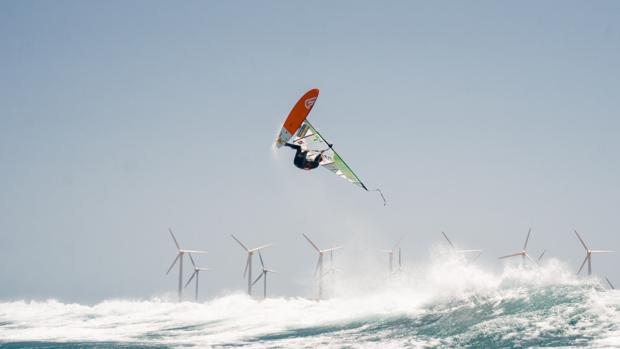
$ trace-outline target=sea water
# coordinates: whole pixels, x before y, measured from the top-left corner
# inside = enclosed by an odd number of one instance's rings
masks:
[[[94,305],[64,303],[54,300],[1,302],[0,307],[0,348],[187,348],[196,347],[289,348],[427,348],[431,347],[448,348],[605,347],[620,348],[620,293],[603,286],[598,278],[578,278],[560,262],[550,259],[542,268],[510,266],[497,273],[487,272],[471,263],[455,260],[431,264],[423,270],[397,272],[366,288],[343,280],[330,299],[319,301],[298,297],[257,300],[240,293],[223,296],[203,302],[175,302],[157,298],[145,300],[106,300]]]

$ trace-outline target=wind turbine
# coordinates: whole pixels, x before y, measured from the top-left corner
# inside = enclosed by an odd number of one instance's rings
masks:
[[[269,269],[266,268],[263,259],[259,249],[258,253],[259,257],[261,263],[262,271],[259,276],[255,279],[252,285],[256,284],[261,278],[263,278],[264,288],[264,297],[262,298],[266,299],[267,289],[267,277],[268,273],[277,273],[277,271]]]
[[[393,249],[384,249],[380,251],[388,254],[389,262],[389,269],[390,273],[393,273],[393,259],[395,250],[399,245],[403,239],[404,237],[403,235],[396,243],[392,248]],[[400,255],[401,251],[400,247],[398,248],[399,254],[399,271],[400,269],[400,259],[401,261]]]
[[[591,275],[591,261],[592,253],[611,253],[616,251],[602,250],[592,250],[586,245],[584,241],[575,229],[575,233],[578,238],[586,251],[586,256],[584,260],[577,273],[578,274],[580,273],[584,266],[587,260],[588,264],[588,275]]]
[[[182,299],[182,294],[183,284],[182,280],[183,274],[183,258],[186,253],[207,253],[206,251],[186,250],[181,248],[175,236],[169,227],[169,232],[177,248],[178,253],[176,257],[170,266],[166,274],[170,274],[169,273],[177,262],[179,262],[179,269],[178,292],[178,296],[180,302]]]
[[[482,253],[482,250],[457,250],[455,246],[448,237],[446,233],[442,231],[443,232],[441,232],[446,241],[448,242],[454,252],[462,254],[472,253],[477,252],[478,254],[470,261],[472,262],[479,258]]]
[[[306,234],[302,233],[303,236],[311,245],[318,253],[319,255],[315,269],[315,274],[314,272],[315,278],[318,275],[319,290],[318,291],[318,300],[322,299],[323,293],[323,277],[327,274],[336,270],[332,266],[327,273],[323,273],[323,257],[325,253],[330,252],[330,259],[333,265],[333,251],[343,248],[342,247],[338,247],[321,250]]]
[[[527,246],[531,232],[531,227],[528,231],[526,239],[522,251],[508,255],[500,257],[499,258],[499,259],[503,259],[516,256],[522,256],[522,266],[524,263],[526,258],[528,258],[533,264],[538,265],[530,256],[527,252]]]
[[[247,257],[244,271],[243,276],[248,275],[248,295],[251,296],[252,286],[253,285],[252,280],[252,258],[254,254],[262,249],[263,249],[273,245],[271,244],[264,245],[253,249],[248,249],[241,241],[231,234],[231,236],[247,253]]]
[[[206,268],[198,268],[190,252],[188,255],[192,264],[194,268],[194,271],[191,276],[185,285],[186,288],[188,286],[194,277],[196,278],[195,283],[195,297],[196,303],[198,300],[199,277],[200,271],[208,271],[212,269]]]

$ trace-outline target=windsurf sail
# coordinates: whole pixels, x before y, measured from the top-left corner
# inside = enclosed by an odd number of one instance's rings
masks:
[[[369,190],[359,177],[355,173],[342,158],[308,120],[306,119],[293,137],[292,143],[299,145],[305,151],[310,153],[315,152],[317,155],[322,152],[322,160],[320,165],[342,178],[359,187],[367,191],[378,191],[384,202],[384,207],[386,204],[386,200],[380,189],[375,189]]]
[[[319,89],[314,88],[308,91],[300,98],[294,106],[285,120],[280,132],[276,139],[275,145],[279,148],[287,142],[297,131],[301,126],[312,109],[319,95]]]

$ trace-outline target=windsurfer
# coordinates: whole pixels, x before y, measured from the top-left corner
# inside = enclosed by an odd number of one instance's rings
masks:
[[[312,155],[306,150],[304,151],[301,146],[296,144],[292,144],[287,142],[284,145],[293,149],[295,149],[296,153],[293,162],[295,166],[301,169],[307,170],[311,170],[317,168],[320,164],[323,159],[323,153],[328,150],[333,146],[329,143],[329,148],[319,152],[317,155],[312,158]]]

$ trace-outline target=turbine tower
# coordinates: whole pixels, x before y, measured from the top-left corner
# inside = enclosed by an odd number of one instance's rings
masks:
[[[578,274],[580,273],[584,266],[587,260],[588,264],[588,275],[591,275],[592,270],[591,265],[592,252],[593,253],[611,253],[616,251],[604,250],[593,250],[589,249],[589,248],[581,237],[575,229],[575,233],[577,237],[583,246],[586,251],[586,255],[584,260],[577,273]]]
[[[277,271],[269,269],[266,268],[260,250],[258,252],[259,258],[261,263],[262,271],[259,276],[255,279],[252,285],[256,284],[261,278],[263,278],[264,290],[264,295],[263,299],[266,299],[267,291],[267,277],[268,273],[277,273]]]
[[[482,250],[457,250],[455,246],[448,237],[446,233],[442,231],[443,232],[441,232],[446,241],[448,242],[454,252],[462,254],[473,253],[477,252],[478,254],[470,261],[472,262],[479,258],[482,253]]]
[[[323,274],[318,277],[321,279],[327,276],[327,275],[331,275],[331,283],[330,285],[332,290],[336,289],[335,288],[335,278],[336,272],[341,272],[341,270],[334,267],[334,252],[337,248],[335,249],[329,249],[330,262],[329,269]]]
[[[321,250],[306,234],[302,233],[303,236],[319,254],[314,274],[316,278],[318,274],[318,300],[322,299],[323,295],[323,277],[328,273],[335,271],[333,265],[328,272],[326,273],[323,272],[323,257],[325,253],[330,252],[330,259],[333,263],[333,251],[343,248],[342,247],[338,247]]]
[[[399,255],[399,270],[400,268],[400,256],[401,250],[399,246],[404,237],[403,235],[396,243],[391,249],[384,249],[380,251],[388,254],[389,264],[389,270],[390,274],[393,273],[393,262],[395,249],[398,247]]]
[[[522,256],[522,265],[524,265],[526,258],[536,265],[538,265],[530,256],[527,252],[527,246],[531,232],[531,227],[528,231],[526,239],[523,248],[520,252],[517,252],[509,255],[503,256],[498,259],[503,259],[518,256]]]
[[[201,271],[208,271],[212,269],[206,268],[198,268],[190,252],[188,255],[192,264],[194,268],[194,271],[190,277],[185,285],[186,288],[190,283],[194,277],[196,278],[195,283],[195,300],[197,303],[198,299],[199,279],[200,270]]]
[[[182,294],[183,284],[182,280],[183,274],[183,258],[186,253],[207,253],[206,251],[186,250],[181,248],[174,234],[173,233],[171,228],[169,228],[169,232],[177,248],[177,255],[172,263],[169,268],[166,274],[169,274],[172,269],[178,260],[179,263],[179,269],[178,292],[178,297],[179,301],[182,301]]]
[[[248,287],[248,295],[252,295],[252,258],[254,254],[258,252],[263,249],[273,245],[271,244],[264,245],[253,249],[248,249],[241,241],[231,234],[231,236],[247,253],[247,257],[244,271],[243,276],[245,277],[247,273]]]

